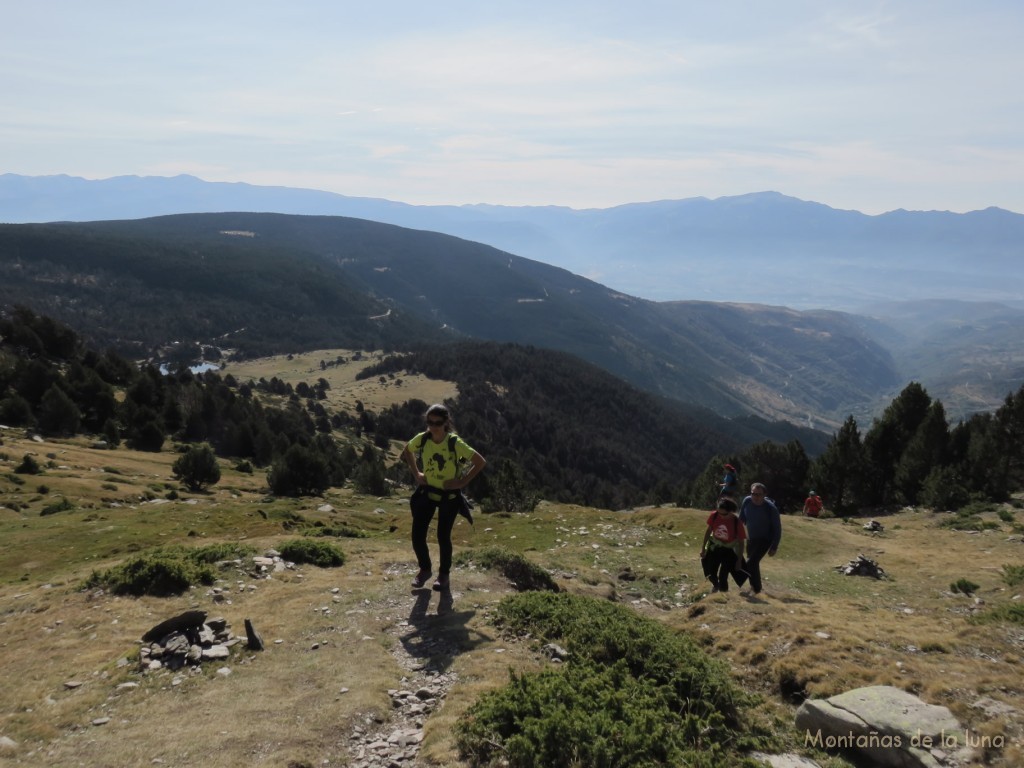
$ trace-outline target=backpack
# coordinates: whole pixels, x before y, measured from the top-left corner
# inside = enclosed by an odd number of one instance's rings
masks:
[[[740,522],[737,514],[734,513],[728,517],[731,518],[731,539],[733,540],[728,543],[722,542],[716,539],[712,535],[712,539],[718,544],[722,546],[734,546],[738,539],[738,525]],[[714,523],[716,524],[723,517],[716,509]]]
[[[823,505],[821,498],[817,495],[810,497],[806,501],[808,515],[812,516],[816,516],[821,512]]]

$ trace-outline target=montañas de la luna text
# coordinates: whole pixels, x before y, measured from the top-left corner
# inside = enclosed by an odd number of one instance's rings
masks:
[[[901,749],[907,746],[914,748],[930,749],[934,748],[955,749],[962,746],[980,749],[1002,749],[1005,745],[1005,738],[1002,734],[986,735],[972,733],[968,728],[961,732],[948,732],[943,730],[938,734],[925,734],[920,731],[908,738],[905,734],[889,734],[872,731],[867,733],[825,734],[819,729],[815,732],[805,731],[805,746],[827,749]]]

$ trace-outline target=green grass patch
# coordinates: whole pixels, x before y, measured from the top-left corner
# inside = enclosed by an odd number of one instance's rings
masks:
[[[344,553],[335,545],[327,541],[306,538],[287,541],[280,546],[278,550],[283,558],[298,564],[309,564],[324,568],[342,566],[345,562]]]
[[[483,695],[456,725],[456,741],[462,757],[477,765],[505,764],[515,768],[580,765],[623,768],[635,766],[682,765],[709,768],[758,765],[742,755],[753,748],[770,749],[767,733],[755,733],[746,715],[755,700],[732,681],[725,664],[708,656],[694,641],[617,604],[562,593],[530,592],[504,599],[497,608],[497,623],[508,630],[546,643],[555,641],[568,651],[568,660],[557,669],[523,674],[511,672],[508,685]]]
[[[964,531],[982,531],[1000,528],[999,523],[991,520],[984,520],[979,516],[983,513],[995,511],[995,506],[990,504],[973,503],[959,510],[953,515],[939,522],[940,527]]]
[[[1005,564],[1002,568],[1002,574],[1003,580],[1008,586],[1015,587],[1024,583],[1024,565],[1015,565]]]
[[[504,577],[510,580],[518,591],[544,591],[559,592],[559,588],[549,573],[520,554],[511,551],[502,547],[494,546],[461,552],[455,558],[456,564],[466,565],[473,563],[480,567],[501,572]]]
[[[976,616],[972,617],[971,621],[977,624],[1006,623],[1024,625],[1024,605],[1017,603],[1013,603],[997,607]]]

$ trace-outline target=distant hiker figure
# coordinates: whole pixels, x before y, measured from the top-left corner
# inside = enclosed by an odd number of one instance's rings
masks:
[[[704,574],[713,584],[713,592],[728,591],[728,576],[732,573],[738,584],[742,584],[746,577],[746,572],[735,573],[743,560],[744,543],[746,539],[746,531],[736,514],[737,506],[733,500],[723,496],[718,502],[716,510],[709,516],[700,554]]]
[[[754,483],[751,487],[750,495],[743,500],[739,516],[747,529],[747,557],[746,568],[752,589],[755,594],[761,593],[763,587],[760,569],[760,562],[765,555],[774,556],[781,541],[782,531],[779,510],[772,501],[766,497],[766,489],[763,483]]]
[[[723,468],[724,470],[723,480],[719,485],[719,495],[723,495],[733,499],[738,492],[739,484],[738,472],[732,464],[726,463]]]
[[[820,496],[812,489],[809,494],[804,503],[803,512],[805,516],[818,518],[823,508],[823,502]]]
[[[472,522],[468,502],[461,491],[485,466],[486,460],[460,438],[454,431],[448,410],[444,405],[434,404],[426,412],[426,431],[419,433],[408,442],[402,451],[402,459],[409,467],[417,487],[409,502],[413,519],[411,539],[419,570],[412,582],[413,589],[421,589],[432,576],[432,564],[427,539],[428,530],[435,513],[438,512],[437,535],[440,558],[438,577],[432,586],[435,591],[448,590],[453,548],[451,535],[456,517],[461,514]]]

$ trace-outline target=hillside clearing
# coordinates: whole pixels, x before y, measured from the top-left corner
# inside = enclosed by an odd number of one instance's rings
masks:
[[[407,583],[413,572],[406,499],[363,497],[344,487],[322,497],[295,500],[267,498],[263,473],[241,474],[222,461],[224,478],[206,494],[187,494],[170,475],[174,454],[95,450],[83,439],[36,442],[9,428],[0,432],[0,532],[6,550],[0,561],[0,650],[6,675],[0,710],[0,733],[18,745],[2,757],[13,765],[244,765],[346,765],[352,761],[357,729],[383,728],[394,716],[389,690],[406,688],[417,673],[408,663],[431,664],[454,680],[442,705],[427,718],[416,765],[459,765],[450,728],[481,692],[506,683],[509,669],[536,669],[546,664],[528,644],[503,636],[489,621],[494,605],[514,589],[494,572],[463,566],[453,574],[453,603],[411,594]],[[1024,758],[1022,661],[1024,626],[1005,622],[975,623],[990,610],[1019,604],[1021,587],[1007,585],[1003,566],[1022,564],[1020,510],[985,517],[997,527],[975,533],[938,527],[945,515],[914,509],[880,519],[885,531],[873,535],[858,521],[784,517],[785,538],[778,557],[765,561],[766,595],[752,599],[735,592],[707,596],[697,556],[706,512],[669,507],[615,512],[543,502],[532,515],[479,515],[474,528],[460,520],[455,530],[456,554],[492,545],[510,548],[547,569],[570,592],[613,598],[681,632],[692,633],[710,652],[729,661],[740,684],[764,697],[764,712],[795,751],[805,751],[801,735],[791,731],[794,702],[804,695],[823,697],[865,684],[892,684],[948,708],[975,733],[1004,736],[1007,747],[988,756],[990,766],[1018,766]],[[154,546],[243,541],[264,550],[318,524],[349,524],[367,537],[333,539],[348,557],[342,569],[302,567],[258,579],[229,566],[217,584],[171,598],[121,598],[80,588],[87,575]],[[236,647],[230,660],[197,669],[141,674],[137,671],[139,639],[153,624],[195,607],[225,618],[237,635],[250,617],[268,645],[262,654]],[[888,579],[843,576],[834,569],[860,554],[879,562]],[[25,453],[34,453],[44,472],[30,477],[13,473]],[[1010,714],[990,716],[975,705],[987,699],[1005,706]],[[964,577],[978,586],[971,594],[952,592],[949,585]],[[41,509],[63,498],[71,508],[43,517]]]

